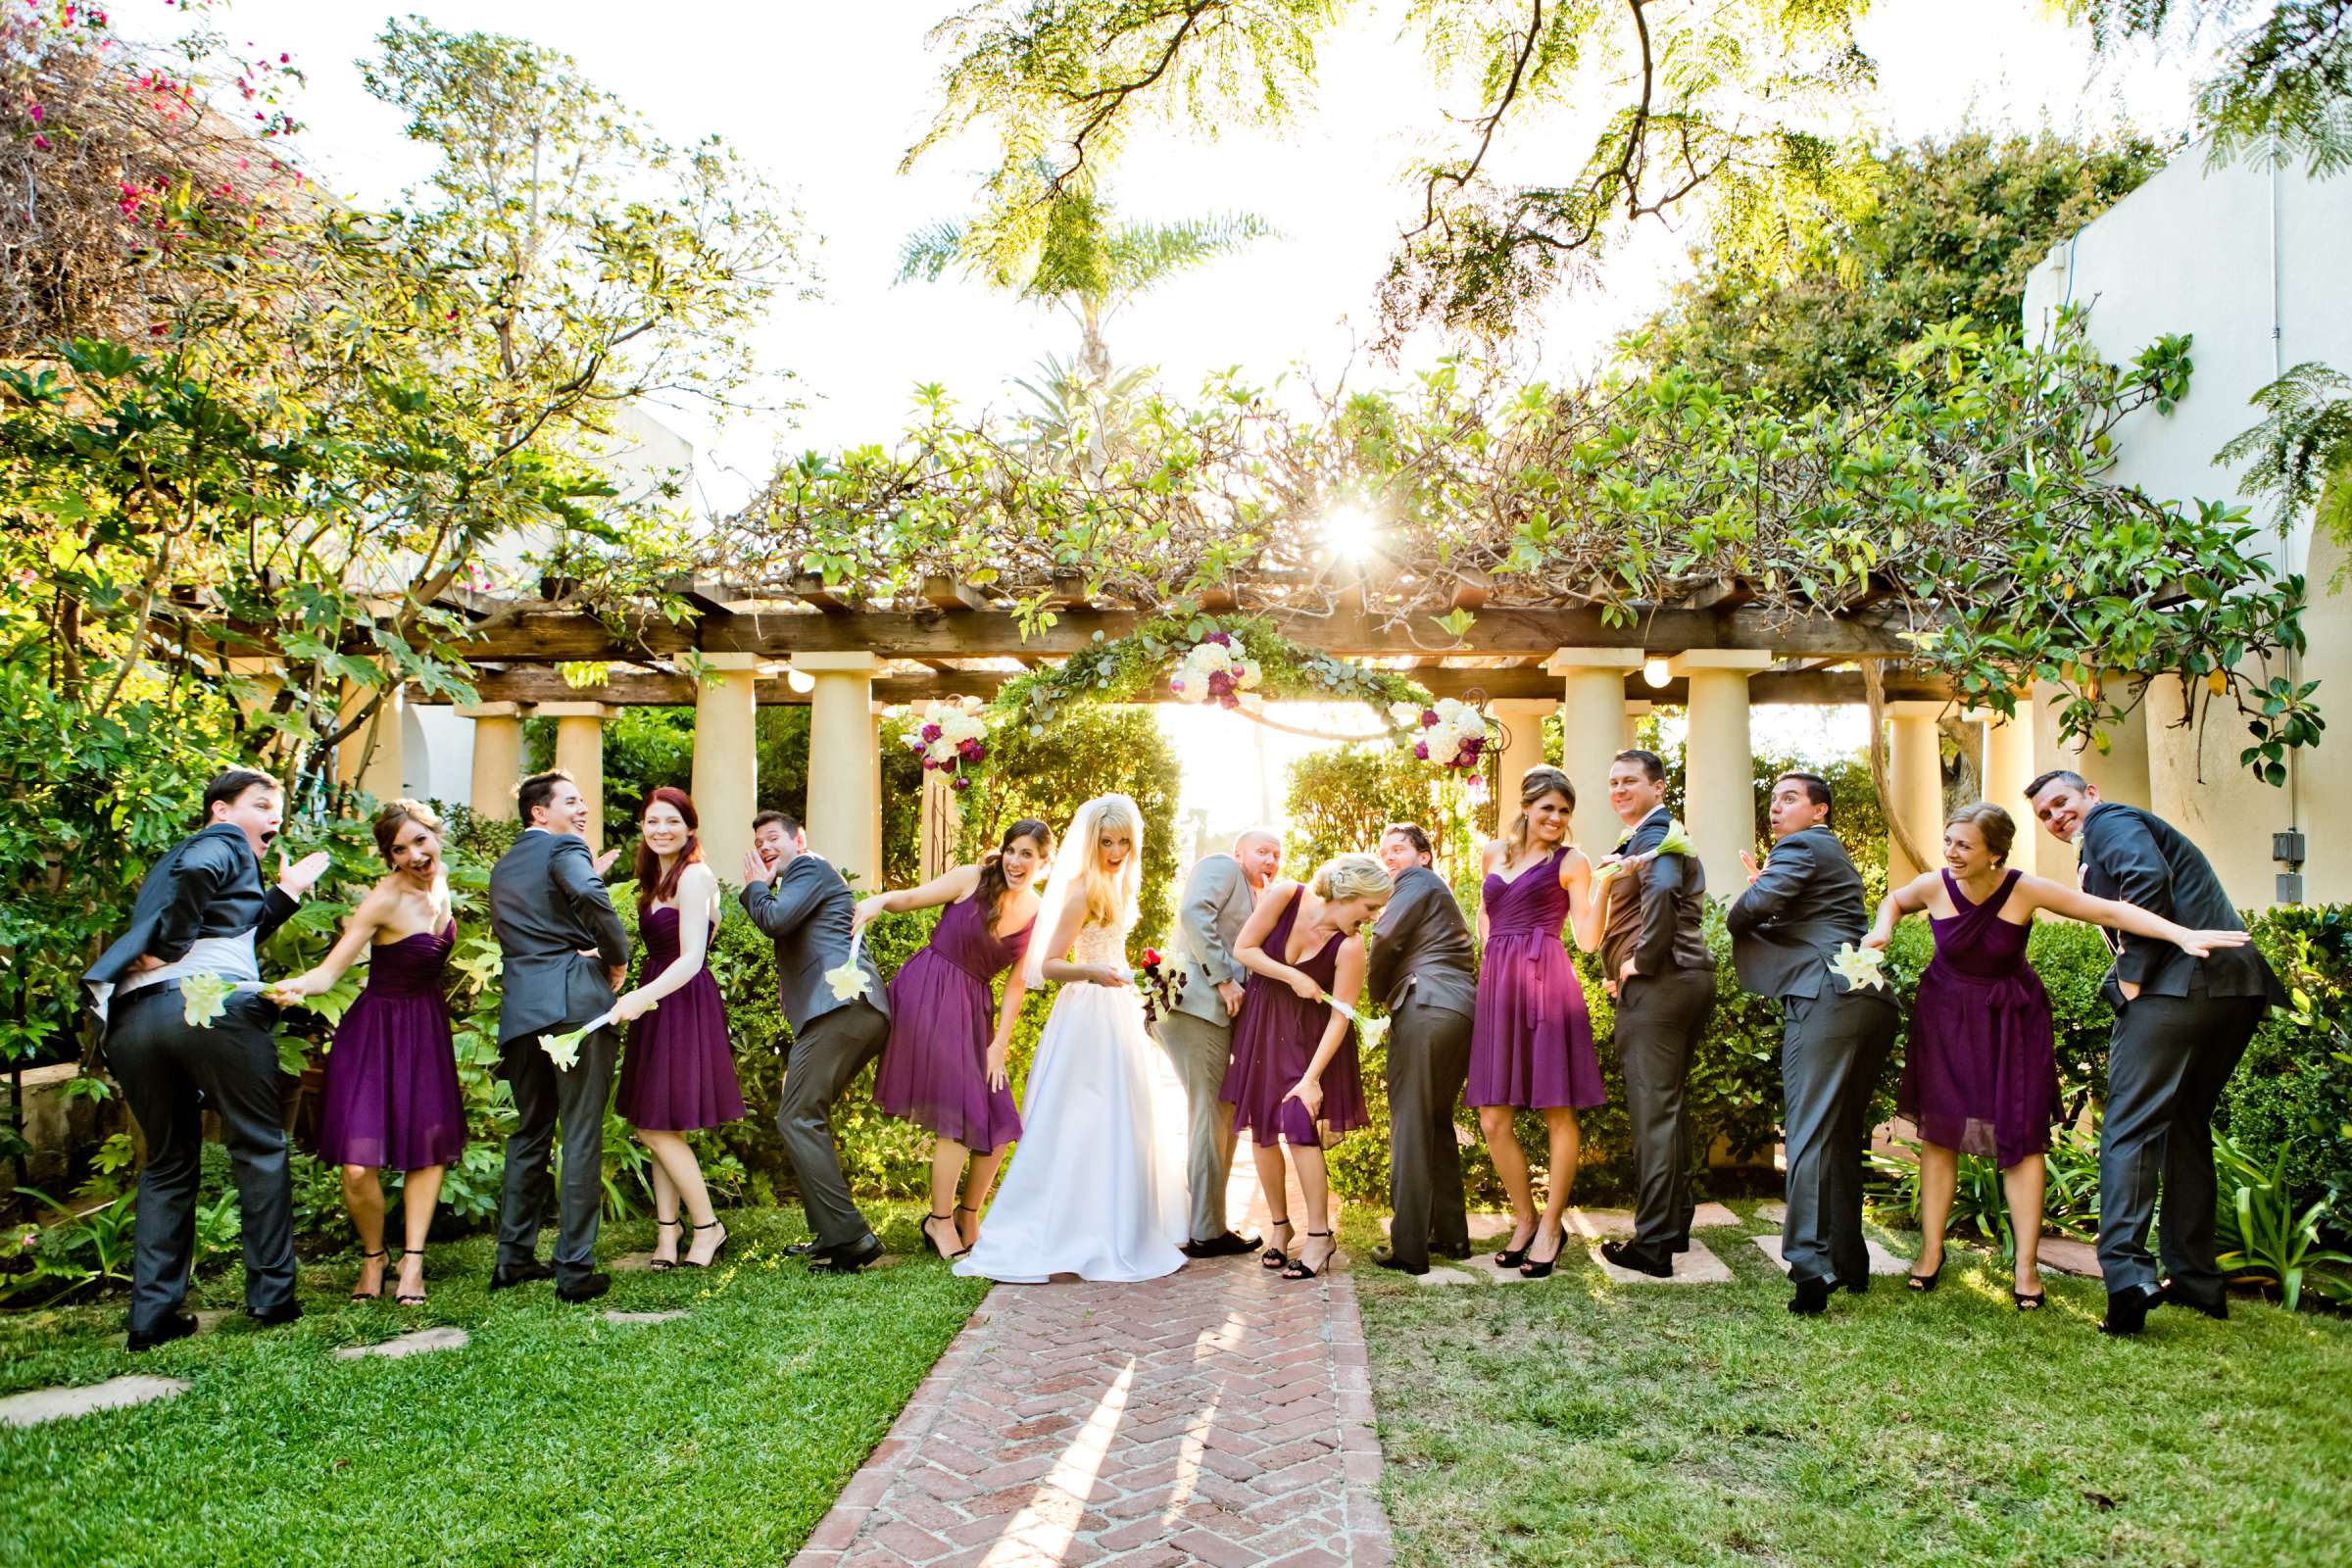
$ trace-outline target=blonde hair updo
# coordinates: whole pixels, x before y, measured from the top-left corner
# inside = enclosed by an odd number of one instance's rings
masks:
[[[1349,853],[1333,857],[1316,869],[1310,885],[1315,895],[1326,902],[1346,902],[1358,899],[1385,901],[1394,893],[1394,879],[1376,858],[1359,853]]]

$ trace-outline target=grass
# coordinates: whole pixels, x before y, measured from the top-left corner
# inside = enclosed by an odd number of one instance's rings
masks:
[[[1746,1238],[1764,1227],[1700,1233],[1736,1275],[1730,1286],[1613,1287],[1578,1248],[1549,1283],[1429,1289],[1368,1266],[1356,1269],[1385,1464],[1384,1496],[1404,1564],[1941,1564],[2234,1563],[2341,1565],[2352,1555],[2352,1322],[2237,1300],[2229,1323],[2163,1309],[2140,1341],[2110,1341],[2092,1331],[2105,1299],[2098,1284],[2048,1273],[2049,1304],[2038,1316],[2014,1311],[1998,1262],[1955,1249],[1938,1291],[1922,1298],[1882,1278],[1865,1297],[1841,1296],[1826,1319],[1796,1320],[1783,1309],[1788,1287]],[[1379,1236],[1353,1215],[1348,1245],[1360,1260]]]
[[[488,1296],[492,1245],[486,1237],[429,1249],[427,1306],[348,1302],[351,1260],[304,1266],[301,1323],[259,1333],[236,1311],[219,1329],[131,1359],[121,1350],[121,1303],[0,1316],[0,1392],[147,1372],[188,1380],[192,1392],[152,1405],[0,1432],[0,1467],[8,1496],[0,1564],[276,1564],[317,1562],[781,1564],[790,1558],[986,1292],[921,1252],[912,1207],[892,1210],[883,1237],[907,1262],[852,1279],[812,1275],[780,1249],[807,1234],[798,1212],[730,1212],[734,1238],[719,1270],[616,1274],[612,1294],[594,1307],[558,1303],[548,1283]],[[330,1351],[438,1323],[466,1328],[469,1346],[399,1359],[334,1360]],[[606,1227],[603,1256],[650,1245],[651,1224]],[[238,1305],[238,1270],[203,1282],[198,1306]],[[625,1327],[605,1321],[603,1310],[686,1309],[680,1320]]]

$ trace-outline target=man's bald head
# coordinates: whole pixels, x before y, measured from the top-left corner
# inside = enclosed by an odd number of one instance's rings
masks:
[[[1282,853],[1280,836],[1268,827],[1251,827],[1237,835],[1232,852],[1241,864],[1252,888],[1263,889],[1279,871]]]

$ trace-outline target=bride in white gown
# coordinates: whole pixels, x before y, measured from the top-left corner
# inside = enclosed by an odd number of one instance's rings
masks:
[[[1142,817],[1132,799],[1110,794],[1086,803],[1063,837],[1024,960],[1027,984],[1061,982],[1027,1080],[1024,1130],[998,1197],[985,1215],[976,1245],[955,1265],[955,1272],[1008,1283],[1043,1283],[1058,1273],[1099,1281],[1135,1281],[1162,1277],[1183,1266],[1185,1178],[1161,1126],[1172,1098],[1160,1091],[1166,1060],[1148,1036],[1125,956],[1125,940],[1136,922],[1142,850]]]

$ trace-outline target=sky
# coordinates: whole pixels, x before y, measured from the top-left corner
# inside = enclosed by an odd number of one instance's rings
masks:
[[[944,60],[924,44],[943,3],[710,0],[683,9],[609,0],[411,0],[401,7],[451,28],[504,31],[561,49],[672,141],[717,132],[793,196],[814,237],[821,297],[779,304],[755,342],[768,368],[789,370],[802,407],[789,417],[745,417],[720,428],[693,408],[659,414],[696,445],[702,498],[717,511],[739,505],[779,458],[808,448],[888,440],[904,425],[917,383],[940,382],[969,411],[1012,401],[1005,382],[1075,347],[1067,318],[959,280],[894,286],[898,249],[909,230],[967,210],[990,148],[970,139],[935,150],[908,175],[898,165],[928,124]],[[1476,107],[1471,91],[1430,83],[1416,42],[1397,33],[1402,5],[1382,0],[1324,43],[1313,100],[1287,131],[1139,142],[1116,169],[1110,188],[1124,216],[1151,219],[1248,210],[1268,219],[1278,235],[1155,292],[1110,323],[1105,336],[1120,365],[1152,364],[1179,394],[1230,366],[1261,384],[1283,375],[1391,381],[1443,351],[1426,337],[1409,344],[1401,370],[1369,361],[1373,291],[1408,198],[1396,176],[1428,129]],[[1880,78],[1855,120],[1902,140],[1976,126],[2095,133],[2127,125],[2166,134],[2184,125],[2194,63],[2134,50],[2094,69],[2085,41],[2052,20],[2047,0],[1879,0],[1861,30]],[[392,8],[366,0],[235,0],[211,14],[230,41],[290,53],[309,78],[293,103],[307,165],[336,193],[364,205],[388,205],[429,170],[429,155],[403,137],[399,116],[367,96],[355,67]],[[1616,250],[1595,287],[1554,303],[1519,352],[1528,373],[1556,376],[1598,362],[1618,332],[1647,316],[1686,268],[1687,236],[1652,222]],[[1250,743],[1265,773],[1231,766],[1232,715],[1192,712],[1169,719],[1187,762],[1187,796],[1220,829],[1256,819],[1287,763],[1313,744],[1259,729]],[[1573,118],[1535,125],[1504,153],[1506,169],[1543,167],[1552,148],[1590,141]],[[1789,715],[1792,737],[1827,746],[1859,745],[1859,717]],[[169,26],[158,0],[117,0],[115,20],[136,33]]]

